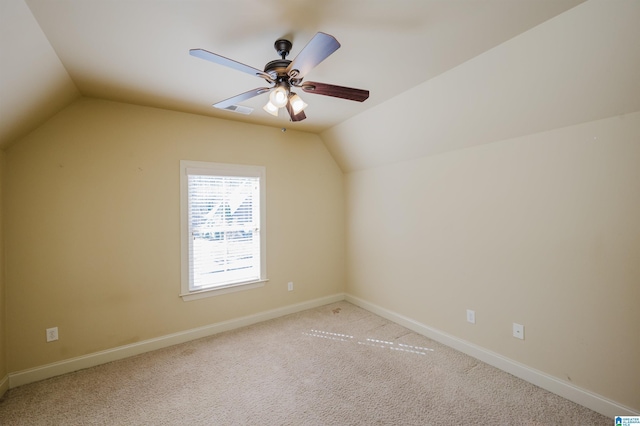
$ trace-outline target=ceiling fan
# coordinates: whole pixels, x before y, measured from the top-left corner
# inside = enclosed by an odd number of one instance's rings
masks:
[[[212,105],[220,109],[235,109],[236,104],[264,93],[270,93],[269,100],[263,109],[272,115],[277,116],[280,108],[286,108],[291,120],[295,122],[304,120],[306,116],[304,110],[307,105],[292,89],[298,88],[306,93],[317,94],[361,102],[369,98],[369,91],[323,83],[313,82],[303,82],[303,78],[311,70],[339,48],[340,44],[334,37],[326,33],[318,32],[293,60],[286,59],[292,47],[292,43],[285,39],[280,39],[275,42],[274,47],[281,59],[273,60],[266,64],[263,70],[246,65],[203,49],[192,49],[188,52],[193,56],[235,69],[264,79],[269,83],[269,87],[262,87],[251,90]]]

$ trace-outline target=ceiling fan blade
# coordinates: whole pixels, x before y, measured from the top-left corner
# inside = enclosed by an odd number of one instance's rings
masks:
[[[291,102],[287,102],[286,107],[287,110],[290,116],[292,122],[302,121],[302,120],[306,119],[306,114],[302,111],[301,111],[297,114],[294,113],[293,108],[291,105]]]
[[[268,88],[262,87],[264,88],[257,88],[243,93],[214,104],[213,106],[220,109],[225,109],[240,102],[241,102],[259,95],[265,93],[269,92],[272,88]]]
[[[326,33],[318,32],[289,65],[286,70],[287,74],[292,78],[297,79],[301,79],[312,69],[333,53],[340,47],[340,43],[332,36]]]
[[[315,82],[305,82],[300,86],[305,93],[317,94],[361,102],[362,102],[369,97],[369,91],[367,90],[353,88]]]
[[[202,49],[190,49],[190,55],[216,63],[222,65],[259,77],[267,79],[269,81],[274,81],[268,74],[261,70],[219,55]]]

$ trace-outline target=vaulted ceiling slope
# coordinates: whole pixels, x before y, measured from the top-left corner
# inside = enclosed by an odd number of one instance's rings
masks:
[[[638,111],[640,107],[640,0],[590,0],[488,51],[385,102],[375,106],[323,132],[321,136],[343,171],[348,172],[540,132]]]
[[[23,136],[81,95],[27,6],[23,0],[0,0],[0,149]]]
[[[0,146],[5,147],[21,137],[79,96],[94,97],[280,127],[284,126],[319,133],[344,122],[347,127],[387,110],[409,96],[413,102],[425,101],[425,85],[437,76],[445,76],[459,65],[580,4],[583,0],[369,0],[192,0],[127,0],[1,0],[0,5],[0,56]],[[265,101],[261,96],[242,104],[255,110],[246,116],[212,108],[211,104],[266,84],[263,80],[190,56],[189,48],[202,48],[257,68],[278,57],[272,46],[276,39],[286,37],[293,41],[291,60],[319,30],[334,35],[343,46],[309,73],[305,79],[371,90],[371,97],[363,104],[317,95],[305,95],[307,120],[292,124],[284,114],[275,119],[261,109]],[[342,155],[337,133],[331,133],[331,146],[338,155]],[[342,166],[348,168],[365,160],[342,158]],[[440,116],[425,117],[432,112],[427,109],[421,120],[440,120]],[[368,148],[354,155],[369,158]],[[406,127],[402,118],[394,128]],[[417,92],[402,93],[417,86]],[[395,114],[406,112],[402,107]]]

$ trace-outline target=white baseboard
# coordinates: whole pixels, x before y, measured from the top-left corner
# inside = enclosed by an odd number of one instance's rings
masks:
[[[340,293],[329,296],[193,329],[135,343],[9,374],[0,380],[0,396],[10,388],[45,379],[170,346],[265,321],[309,309],[344,300],[401,325],[424,336],[457,350],[551,392],[611,418],[618,415],[640,416],[640,412],[547,374],[468,342],[351,295]]]
[[[466,341],[420,323],[414,320],[353,296],[346,294],[345,300],[378,315],[403,326],[422,335],[466,354],[535,385],[613,419],[616,416],[640,416],[639,412],[594,393],[586,390],[515,361]]]
[[[4,394],[9,388],[9,376],[7,375],[0,380],[0,397],[1,399]]]
[[[106,363],[132,356],[182,343],[204,337],[250,325],[309,309],[344,300],[346,296],[342,293],[337,294],[300,303],[218,323],[139,342],[77,357],[54,363],[9,374],[7,388],[11,388],[60,375]],[[7,380],[6,376],[0,385],[4,387]],[[0,387],[0,395],[2,392],[2,387]]]

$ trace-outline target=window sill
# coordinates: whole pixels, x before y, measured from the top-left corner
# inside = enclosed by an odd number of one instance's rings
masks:
[[[240,283],[225,285],[227,286],[214,287],[180,294],[180,297],[182,297],[183,301],[189,301],[226,294],[231,293],[248,290],[256,288],[263,287],[268,280],[267,279],[253,281]]]

